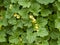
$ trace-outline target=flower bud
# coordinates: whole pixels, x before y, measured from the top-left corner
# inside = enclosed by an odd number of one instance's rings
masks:
[[[38,31],[40,30],[38,30],[39,28],[38,24],[35,24],[35,30]]]
[[[12,4],[10,4],[9,9],[12,9]]]
[[[15,13],[14,16],[15,17],[18,15]]]
[[[34,18],[33,15],[29,15],[29,18],[32,19]]]
[[[22,41],[22,38],[19,38],[20,41]]]
[[[34,19],[33,18],[32,23],[36,23],[36,19]]]
[[[20,14],[19,16],[18,14],[16,18],[19,19],[20,18]]]

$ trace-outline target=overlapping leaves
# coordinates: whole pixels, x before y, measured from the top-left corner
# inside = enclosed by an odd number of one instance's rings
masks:
[[[9,0],[11,1],[7,0],[2,0],[4,1],[0,0],[0,45],[60,45],[60,0]]]

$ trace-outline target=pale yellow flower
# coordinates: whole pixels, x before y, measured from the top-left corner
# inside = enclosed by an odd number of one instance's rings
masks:
[[[18,14],[16,18],[19,19],[20,18],[20,14],[19,16]]]
[[[12,9],[13,5],[11,4],[10,3],[9,9]]]

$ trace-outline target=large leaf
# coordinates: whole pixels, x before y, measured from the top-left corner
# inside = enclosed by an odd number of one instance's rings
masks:
[[[41,11],[41,15],[45,17],[45,16],[49,16],[50,13],[51,15],[52,11],[48,9],[42,9]]]
[[[9,37],[9,42],[12,43],[18,44],[19,40],[18,37],[12,36]]]
[[[18,0],[18,4],[23,6],[24,7],[30,7],[31,3],[29,0]]]
[[[33,43],[31,42],[35,41],[36,37],[36,34],[31,32],[32,31],[27,31],[27,37],[26,37],[28,41],[28,43]]]
[[[5,39],[6,35],[4,31],[0,31],[0,42],[6,42],[6,37]]]
[[[40,28],[38,32],[37,31],[37,36],[43,37],[48,36],[48,30],[45,29],[47,28]]]
[[[35,15],[33,16],[38,16],[38,12],[40,11],[39,7],[40,9],[40,5],[38,3],[34,2],[33,1],[29,9],[30,11],[31,12]]]
[[[50,3],[52,3],[56,0],[35,0],[38,2],[42,4],[46,5]]]
[[[60,32],[60,19],[56,19],[55,22],[55,28],[58,28]]]

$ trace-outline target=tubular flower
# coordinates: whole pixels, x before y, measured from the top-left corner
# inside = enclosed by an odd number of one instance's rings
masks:
[[[14,5],[10,4],[9,9],[12,9],[12,6]]]
[[[18,20],[20,17],[21,16],[16,13],[14,15],[14,18],[15,16]]]
[[[38,31],[39,31],[38,28],[39,28],[38,24],[35,24],[35,30]]]

